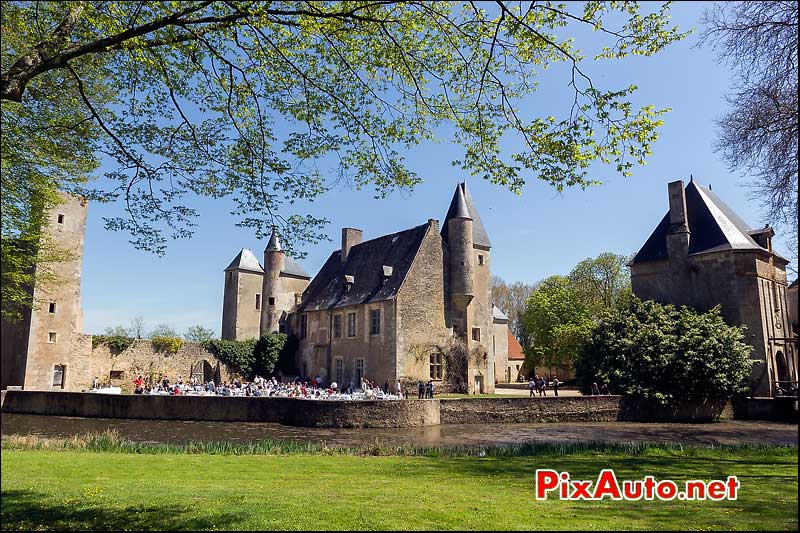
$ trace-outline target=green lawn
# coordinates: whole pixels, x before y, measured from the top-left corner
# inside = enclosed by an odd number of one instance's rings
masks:
[[[171,453],[147,454],[58,450],[15,450],[2,449],[2,529],[535,529],[797,529],[797,448],[648,450],[637,454],[599,452],[551,453],[520,457],[328,455],[324,454],[246,455]],[[535,468],[550,468],[569,471],[574,479],[594,479],[601,468],[615,468],[619,479],[639,479],[648,474],[660,479],[723,479],[730,474],[740,476],[741,492],[739,501],[711,502],[588,502],[534,501],[532,487]]]

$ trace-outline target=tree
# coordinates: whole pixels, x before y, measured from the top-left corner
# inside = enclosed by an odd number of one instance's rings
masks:
[[[588,310],[570,283],[569,278],[562,276],[553,276],[543,281],[529,299],[524,317],[524,327],[532,338],[532,346],[525,347],[526,363],[531,369],[537,366],[560,367],[571,367],[577,357],[580,347],[588,337],[595,324],[591,318]]]
[[[153,330],[149,334],[149,338],[161,337],[164,338],[180,338],[175,328],[168,324],[163,323],[155,326]]]
[[[192,342],[201,342],[212,339],[214,336],[213,330],[204,327],[200,325],[196,325],[188,328],[184,336],[185,340]]]
[[[570,284],[592,317],[596,317],[603,310],[612,309],[632,295],[629,269],[627,265],[629,259],[624,256],[605,252],[594,258],[589,258],[582,261],[575,266],[569,275]]]
[[[104,336],[109,337],[130,337],[131,335],[130,331],[126,328],[122,326],[117,326],[113,327],[107,327],[104,331]]]
[[[491,291],[493,304],[497,306],[509,319],[508,328],[523,347],[530,344],[527,334],[523,326],[523,316],[525,312],[526,303],[537,286],[517,281],[508,286],[504,280],[498,276],[492,276],[491,281]]]
[[[144,320],[142,316],[136,316],[131,321],[131,326],[129,330],[130,335],[138,339],[142,339],[144,335],[145,330],[144,325]]]
[[[655,401],[664,405],[674,405],[682,401],[723,400],[745,390],[752,363],[750,356],[752,348],[744,343],[743,326],[728,326],[722,319],[719,306],[706,313],[699,313],[687,307],[680,308],[632,298],[625,307],[608,312],[583,347],[577,366],[577,374],[585,393],[589,392],[592,382],[606,383],[614,392]]]
[[[119,214],[105,219],[106,229],[128,232],[135,247],[163,255],[167,238],[190,238],[197,214],[193,198],[231,199],[239,225],[251,228],[262,239],[277,225],[289,253],[302,257],[301,246],[324,238],[325,219],[292,211],[295,200],[314,200],[330,186],[330,177],[373,189],[379,198],[422,181],[407,166],[401,151],[426,141],[450,139],[464,147],[463,157],[453,162],[463,170],[519,193],[531,175],[558,188],[595,185],[602,176],[587,175],[592,161],[609,163],[624,176],[648,155],[666,109],[636,108],[629,102],[636,86],[600,87],[590,78],[585,53],[576,47],[571,36],[585,28],[595,30],[606,45],[587,56],[599,60],[654,54],[685,35],[669,23],[668,3],[644,13],[637,2],[587,2],[582,6],[498,1],[490,4],[415,1],[267,2],[205,0],[190,2],[4,2],[2,12],[2,45],[0,49],[0,108],[2,112],[3,265],[16,266],[18,253],[5,243],[26,233],[36,193],[51,197],[55,189],[79,193],[94,201],[120,202]],[[551,70],[574,95],[571,105],[548,116],[535,116],[526,99],[536,91],[539,72],[561,63],[567,68]],[[517,153],[500,150],[513,136],[522,142]],[[101,177],[96,174],[102,160],[109,170]],[[323,174],[320,165],[335,169]]]
[[[708,42],[717,50],[720,58],[732,67],[737,82],[726,98],[729,108],[716,123],[719,130],[716,147],[730,167],[750,174],[753,197],[761,201],[768,221],[783,227],[789,236],[787,242],[794,259],[795,271],[797,262],[798,178],[798,3],[793,1],[764,1],[760,2],[718,2],[705,13],[703,20],[706,27],[700,43]]]
[[[287,343],[288,335],[280,333],[278,334],[268,334],[262,335],[255,345],[253,353],[253,363],[249,375],[245,376],[251,379],[257,376],[267,376],[272,373]]]

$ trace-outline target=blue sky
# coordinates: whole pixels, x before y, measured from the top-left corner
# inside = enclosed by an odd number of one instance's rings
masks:
[[[709,47],[696,48],[696,34],[652,57],[592,63],[586,66],[597,86],[610,89],[638,85],[633,104],[671,107],[647,165],[633,169],[633,176],[626,179],[599,165],[591,170],[604,184],[584,191],[577,189],[559,193],[532,177],[520,197],[480,179],[466,179],[492,243],[491,271],[506,280],[532,283],[554,274],[566,274],[579,261],[606,251],[628,255],[638,250],[667,210],[667,182],[692,176],[707,185],[753,227],[764,223],[757,200],[749,198],[745,176],[729,171],[713,149],[714,121],[724,110],[724,95],[731,85],[730,69],[718,63]],[[110,326],[128,326],[132,317],[143,316],[147,328],[166,322],[181,332],[198,323],[220,334],[224,269],[243,246],[251,249],[260,257],[267,242],[257,240],[250,230],[235,227],[228,203],[201,199],[195,204],[201,215],[193,239],[172,241],[164,258],[133,249],[124,233],[105,231],[101,217],[113,214],[120,206],[89,204],[82,284],[85,333],[98,333]],[[341,226],[363,228],[365,240],[423,223],[429,218],[443,219],[456,183],[469,177],[449,163],[461,155],[460,148],[446,144],[421,145],[405,154],[410,166],[425,180],[412,191],[395,192],[386,200],[373,200],[373,191],[337,186],[308,207],[314,215],[329,218],[328,235],[332,240],[309,248],[302,264],[312,276],[339,245]],[[569,94],[566,78],[553,69],[541,76],[543,88],[526,103],[528,114],[543,116],[560,113]],[[706,3],[684,2],[672,5],[673,20],[683,29],[696,27]],[[781,252],[789,236],[777,235],[776,248]]]

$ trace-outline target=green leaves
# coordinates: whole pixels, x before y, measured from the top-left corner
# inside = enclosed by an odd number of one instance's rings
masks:
[[[681,401],[694,401],[726,399],[745,390],[752,363],[750,356],[752,348],[744,343],[743,328],[730,326],[723,321],[719,306],[704,314],[687,307],[680,308],[632,298],[627,306],[609,312],[600,322],[583,348],[578,363],[578,376],[585,390],[589,390],[592,382],[605,382],[615,392],[656,400],[665,405],[673,405]]]
[[[489,4],[405,1],[391,2],[108,2],[82,4],[6,2],[2,11],[1,89],[24,86],[20,104],[1,97],[3,190],[25,189],[79,191],[91,200],[119,203],[119,213],[105,220],[107,229],[128,232],[135,247],[163,255],[169,239],[191,237],[198,214],[194,206],[198,195],[228,202],[239,223],[263,239],[278,225],[289,253],[302,257],[304,246],[324,239],[327,220],[297,210],[295,201],[316,199],[340,179],[384,198],[396,189],[411,189],[422,180],[408,166],[407,152],[425,141],[455,142],[464,149],[453,165],[520,194],[527,181],[541,179],[556,188],[593,186],[603,177],[589,172],[594,162],[604,162],[624,176],[649,155],[665,110],[631,105],[632,85],[600,88],[584,71],[585,57],[573,35],[587,25],[607,40],[603,58],[654,54],[684,35],[670,25],[667,5],[644,14],[636,2],[590,2],[585,5],[501,2]],[[562,76],[574,103],[563,109],[549,109],[546,119],[530,111],[540,75],[547,67],[564,64],[570,68],[551,70],[553,77]],[[3,226],[18,238],[32,209],[30,194],[3,194]],[[110,169],[100,177],[97,172],[102,159]]]

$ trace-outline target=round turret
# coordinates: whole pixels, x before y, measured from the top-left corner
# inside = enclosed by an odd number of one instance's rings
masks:
[[[281,313],[276,306],[279,296],[282,292],[280,273],[285,269],[285,253],[282,249],[277,232],[274,228],[271,237],[267,246],[264,251],[264,271],[262,295],[261,328],[261,334],[278,332]]]

